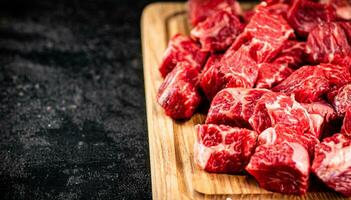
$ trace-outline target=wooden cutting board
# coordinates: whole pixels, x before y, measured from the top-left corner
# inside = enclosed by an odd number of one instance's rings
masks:
[[[253,178],[247,175],[238,175],[210,174],[198,168],[193,161],[193,146],[196,136],[194,125],[204,122],[205,116],[202,114],[195,114],[189,121],[175,121],[165,115],[162,108],[156,103],[156,95],[159,87],[163,80],[160,75],[158,68],[160,62],[164,51],[171,36],[177,33],[189,34],[190,26],[187,20],[187,13],[185,3],[154,3],[146,7],[143,12],[141,23],[145,90],[147,112],[149,143],[153,199],[253,199],[343,199],[341,196],[331,191],[319,184],[314,184],[319,186],[314,188],[303,197],[284,195],[274,193],[261,189]],[[244,8],[252,7],[252,4],[243,4]]]

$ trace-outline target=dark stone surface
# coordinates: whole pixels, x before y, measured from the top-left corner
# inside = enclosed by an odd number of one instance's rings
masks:
[[[151,1],[126,0],[122,1],[112,0],[35,0],[25,1],[14,0],[0,2],[0,193],[2,199],[151,199],[151,187],[144,93],[143,85],[139,21],[142,8]]]

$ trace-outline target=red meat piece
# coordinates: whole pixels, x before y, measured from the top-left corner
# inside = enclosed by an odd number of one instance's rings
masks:
[[[336,11],[336,13],[337,17],[341,20],[351,20],[351,1],[349,0],[321,0],[321,3],[324,3],[333,6]]]
[[[347,56],[347,55],[351,56],[351,46],[348,41],[347,36],[344,30],[339,23],[335,22],[330,23],[318,24],[308,36],[306,48],[306,52],[308,56],[309,61],[313,63],[320,63],[322,62],[327,63],[332,62],[335,58]]]
[[[199,94],[195,85],[198,79],[199,71],[191,66],[187,62],[177,63],[177,65],[172,72],[168,74],[164,81],[161,85],[158,91],[157,98],[158,103],[164,108],[166,114],[174,119],[182,119],[189,118],[192,116],[200,102],[201,99]]]
[[[203,72],[201,76],[200,83],[199,82],[200,87],[208,99],[211,101],[213,98],[217,93],[219,91],[224,87],[225,87],[225,80],[224,75],[221,71],[221,64],[219,63],[216,64],[211,66],[208,70],[204,71]]]
[[[228,126],[222,125],[205,124],[205,125],[196,125],[197,133],[197,140],[195,144],[194,151],[195,162],[203,169],[209,172],[226,173],[234,174],[242,171],[247,164],[256,146],[257,133],[248,129],[234,128]]]
[[[204,92],[207,97],[211,100],[217,92],[224,88],[231,87],[235,87],[252,88],[257,78],[258,72],[258,67],[255,61],[251,57],[247,46],[242,46],[240,49],[234,52],[229,49],[224,55],[220,62],[213,66],[202,74],[200,82],[200,86]]]
[[[327,94],[328,92],[345,84],[351,80],[350,72],[345,67],[337,65],[329,64],[321,64],[316,66],[305,66],[295,71],[286,79],[277,86],[273,88],[273,91],[281,92],[285,93],[289,95],[294,94],[297,101],[305,103],[320,101],[322,96]]]
[[[321,115],[317,114],[311,114],[309,115],[312,122],[313,130],[314,134],[316,138],[320,139],[324,131],[325,121],[323,117]]]
[[[290,142],[284,142],[279,144],[269,145],[262,145],[257,147],[248,164],[245,169],[253,176],[254,176],[261,187],[267,190],[288,194],[293,194],[302,195],[306,193],[309,183],[309,176],[310,164],[307,150],[301,144]]]
[[[324,71],[324,75],[329,81],[331,90],[333,90],[341,87],[351,82],[351,75],[349,70],[345,65],[327,64],[320,64],[319,67]]]
[[[309,133],[303,134],[297,132],[284,125],[276,125],[276,126],[268,128],[261,133],[258,138],[258,145],[262,145],[265,144],[270,145],[279,144],[285,142],[285,141],[290,143],[292,142],[297,143],[303,146],[309,153],[310,158],[313,158],[315,145],[319,143],[319,141],[315,136],[315,135]]]
[[[279,91],[285,93],[289,95],[294,94],[297,101],[302,102],[310,102],[319,101],[322,94],[328,93],[329,87],[329,82],[323,75],[323,71],[319,67],[311,66],[304,66],[292,73],[290,76],[277,86],[273,88],[273,91]]]
[[[233,88],[227,88],[222,90],[216,95],[212,101],[206,120],[206,124],[222,124],[247,128],[251,128],[251,127],[248,121],[252,114],[257,101],[261,98],[262,95],[270,91],[263,89],[255,89]]]
[[[323,101],[318,102],[306,103],[301,103],[301,104],[307,111],[310,115],[316,135],[317,138],[320,138],[320,136],[324,135],[324,136],[332,134],[338,131],[337,126],[338,120],[336,112],[332,106],[323,100]]]
[[[267,8],[264,4],[260,4],[257,9],[256,13],[252,16],[251,20],[247,25],[242,33],[238,37],[231,48],[235,50],[245,43],[249,43],[250,47],[250,53],[255,61],[259,63],[266,62],[270,62],[281,50],[288,39],[294,37],[293,30],[282,16],[273,14]]]
[[[351,140],[341,134],[335,134],[332,136],[324,139],[320,144],[316,145],[315,150],[315,157],[312,166],[312,171],[316,174],[318,178],[324,182],[327,186],[340,193],[346,196],[351,196]]]
[[[301,103],[302,106],[306,109],[308,113],[313,114],[317,114],[323,117],[323,120],[324,118],[326,122],[330,122],[336,120],[337,116],[337,114],[333,107],[331,105],[324,101],[318,101],[320,102],[305,103]]]
[[[344,117],[347,107],[351,107],[351,84],[347,84],[339,89],[333,101],[333,105],[337,112],[339,117]]]
[[[346,136],[351,137],[351,107],[350,105],[346,111],[345,116],[343,122],[342,128],[341,129],[341,133],[345,135]]]
[[[280,93],[267,92],[258,100],[253,113],[249,120],[249,122],[254,130],[259,133],[270,127],[274,126],[278,124],[282,124],[288,127],[297,132],[304,133],[311,133],[316,135],[311,118],[307,111],[297,102],[292,98]]]
[[[159,67],[159,70],[162,76],[162,77],[166,77],[167,74],[172,71],[175,66],[176,66],[178,62],[187,62],[193,67],[199,70],[201,69],[206,60],[208,53],[200,50],[201,46],[187,36],[183,36],[179,34],[177,34],[170,40],[167,48],[164,53],[162,61]]]
[[[289,4],[291,0],[264,0],[262,1],[267,3],[267,5],[272,5],[282,3]]]
[[[213,52],[218,51],[223,51],[227,49],[234,41],[238,35],[242,32],[244,26],[241,23],[238,17],[231,13],[226,11],[218,11],[213,15],[209,16],[204,22],[198,23],[196,27],[191,31],[191,36],[196,39],[201,43],[203,51],[209,51]]]
[[[342,66],[349,69],[349,70],[351,74],[351,55],[343,57],[337,57],[333,60],[332,64],[334,64]]]
[[[335,20],[336,16],[335,11],[332,6],[322,4],[308,0],[295,0],[289,10],[287,16],[288,22],[301,37],[307,37],[308,33],[309,33],[319,24],[323,22],[330,22]]]
[[[189,19],[190,21],[193,26],[196,26],[199,22],[203,21],[208,17],[213,15],[217,12],[222,10],[226,10],[231,12],[234,14],[241,14],[241,9],[239,3],[234,0],[190,0],[188,1]]]
[[[269,89],[278,84],[282,81],[286,79],[293,71],[289,68],[287,64],[269,63],[263,63],[258,65],[259,67],[258,77],[256,83],[256,88],[265,88]]]
[[[211,54],[207,60],[206,64],[204,66],[202,71],[204,72],[208,70],[208,69],[214,65],[215,65],[220,62],[220,61],[223,56],[223,54]]]
[[[253,10],[248,10],[244,12],[242,17],[245,24],[248,24],[251,20],[251,19],[255,13],[255,11]]]
[[[344,22],[339,22],[340,25],[344,30],[346,34],[350,44],[351,42],[351,22],[349,21],[342,21]]]
[[[287,13],[289,9],[289,4],[283,3],[277,3],[275,4],[274,4],[267,6],[268,11],[272,14],[279,15],[283,16],[285,20],[287,17]]]
[[[283,49],[278,55],[276,59],[275,58],[274,63],[285,64],[287,64],[290,68],[295,69],[299,68],[304,62],[305,62],[306,58],[305,52],[306,44],[305,42],[300,42],[293,40],[289,40],[286,44]]]

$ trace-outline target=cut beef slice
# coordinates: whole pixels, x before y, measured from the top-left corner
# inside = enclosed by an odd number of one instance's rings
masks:
[[[308,113],[313,114],[317,114],[323,117],[327,122],[334,121],[337,117],[337,115],[335,109],[328,103],[324,101],[318,101],[320,102],[306,103],[301,103],[302,106],[306,109]]]
[[[302,67],[295,71],[286,79],[278,85],[271,90],[285,93],[289,95],[294,94],[296,100],[303,103],[307,103],[314,102],[322,100],[322,95],[326,95],[326,94],[334,89],[346,84],[351,80],[351,77],[348,69],[342,66],[331,64],[322,64],[315,66],[306,66]]]
[[[310,157],[311,158],[313,158],[314,154],[314,148],[319,142],[318,138],[314,135],[309,133],[305,133],[301,134],[302,133],[297,132],[290,128],[281,124],[276,125],[276,126],[268,128],[261,133],[258,138],[258,145],[269,144],[267,145],[279,144],[285,142],[294,142],[302,145],[307,150]]]
[[[270,127],[272,127],[278,124],[282,124],[288,127],[297,132],[301,133],[311,133],[316,135],[313,125],[312,121],[309,114],[306,109],[302,107],[302,105],[295,101],[293,97],[286,96],[285,94],[272,92],[267,92],[258,100],[253,113],[249,120],[249,122],[254,130],[259,133]]]
[[[286,4],[290,4],[291,0],[262,0],[266,3],[268,4],[266,5],[273,5],[282,3]]]
[[[205,62],[208,54],[208,52],[201,51],[200,45],[187,36],[182,36],[184,35],[177,34],[170,40],[167,48],[164,53],[163,58],[159,67],[159,70],[162,76],[162,77],[166,77],[167,74],[171,72],[178,62],[187,62],[193,67],[200,70]]]
[[[288,5],[290,4],[282,3],[275,3],[277,4],[268,5],[267,8],[269,12],[269,13],[277,15],[283,16],[285,20],[287,17],[287,13],[290,6]]]
[[[344,56],[351,55],[351,46],[349,42],[346,34],[340,23],[334,22],[329,23],[325,23],[317,25],[308,36],[306,48],[306,53],[308,54],[308,58],[311,63],[322,63],[320,62],[328,63],[333,62],[334,59],[339,58],[343,58]]]
[[[219,92],[212,101],[206,120],[206,124],[223,124],[227,125],[247,128],[251,127],[248,121],[252,114],[257,101],[269,90],[261,89],[256,89],[234,88],[226,88]]]
[[[330,22],[335,20],[336,16],[335,11],[332,6],[311,1],[312,0],[295,0],[290,8],[288,12],[287,17],[289,23],[300,37],[307,37],[310,32],[319,24],[323,22]]]
[[[210,101],[221,89],[229,87],[236,87],[251,88],[253,87],[258,75],[258,67],[256,63],[252,58],[249,53],[248,47],[244,45],[236,51],[231,51],[229,48],[222,58],[221,61],[214,65],[213,65],[207,70],[202,73],[200,82],[200,86],[203,91]]]
[[[223,51],[227,49],[234,41],[238,34],[242,32],[244,25],[240,21],[238,17],[230,12],[224,11],[225,10],[216,12],[214,15],[209,16],[206,20],[197,24],[191,31],[191,36],[200,42],[202,47],[200,48],[204,51],[208,51],[212,52]]]
[[[234,0],[189,0],[188,3],[188,7],[189,19],[192,25],[195,26],[200,22],[201,22],[207,19],[207,17],[214,15],[217,12],[223,10],[229,11],[235,14],[241,14],[241,9],[239,3]]]
[[[324,101],[319,101],[321,102],[305,103],[301,103],[301,104],[308,112],[313,123],[317,138],[319,138],[322,136],[327,136],[334,133],[339,131],[339,122],[336,111],[335,110],[330,104]]]
[[[265,88],[269,89],[278,84],[287,78],[287,77],[294,71],[289,68],[287,64],[271,63],[262,63],[258,65],[259,67],[258,77],[256,83],[256,88]]]
[[[205,65],[204,66],[202,71],[203,73],[209,69],[211,67],[216,64],[220,62],[220,61],[223,56],[223,54],[216,54],[214,53],[210,55],[207,60]]]
[[[343,122],[342,128],[341,129],[341,133],[350,138],[351,138],[351,107],[350,105],[346,111],[345,116]]]
[[[195,162],[203,169],[209,172],[234,174],[242,171],[247,164],[256,146],[257,133],[247,129],[235,128],[223,125],[204,124],[206,125],[196,125],[197,133],[197,140],[194,147],[194,152]]]
[[[258,138],[258,145],[262,145],[265,144],[269,145],[278,144],[285,142],[292,142],[297,143],[303,146],[309,153],[310,158],[313,158],[315,145],[319,143],[319,141],[315,135],[308,133],[300,133],[295,131],[287,126],[280,124],[277,125],[269,128],[268,128],[261,133]]]
[[[283,193],[286,194],[291,194],[302,195],[306,193],[309,183],[309,173],[310,165],[308,152],[303,146],[297,143],[289,142],[278,143],[280,144],[268,145],[261,145],[256,148],[255,152],[252,156],[249,163],[246,167],[246,169],[257,181],[261,187],[270,191]]]
[[[272,61],[276,56],[282,49],[284,45],[289,38],[294,38],[294,34],[292,29],[287,22],[281,15],[277,15],[270,13],[266,5],[261,3],[256,10],[250,21],[245,28],[242,34],[240,34],[236,40],[231,48],[235,50],[245,43],[249,43],[250,47],[250,53],[254,60],[259,63],[268,62]]]
[[[172,72],[168,74],[164,81],[161,85],[158,91],[157,98],[158,103],[164,108],[166,114],[174,119],[183,119],[190,118],[193,114],[198,106],[200,102],[201,98],[196,87],[196,83],[199,75],[199,71],[191,66],[187,62],[182,62],[177,64],[176,68]]]
[[[295,69],[299,68],[305,61],[306,59],[305,49],[306,47],[306,42],[299,42],[295,40],[289,40],[285,45],[283,49],[277,56],[274,61],[274,63],[285,64],[287,64],[290,68]]]
[[[312,166],[312,170],[316,176],[320,179],[329,187],[342,194],[346,196],[351,196],[351,140],[341,134],[335,134],[332,136],[324,139],[320,144],[316,145],[315,152],[315,157]]]
[[[351,1],[349,0],[321,0],[321,3],[327,4],[333,6],[336,11],[336,16],[337,14],[338,19],[343,20],[351,20]]]
[[[345,114],[347,107],[351,107],[351,83],[346,85],[345,85],[338,90],[336,96],[335,96],[333,101],[333,105],[339,117],[343,117]]]

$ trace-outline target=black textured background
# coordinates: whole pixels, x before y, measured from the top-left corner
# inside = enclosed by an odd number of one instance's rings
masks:
[[[142,70],[140,32],[139,25],[142,8],[151,1],[125,0],[22,0],[2,1],[0,5],[0,193],[0,199],[151,199],[151,187],[143,80]]]

